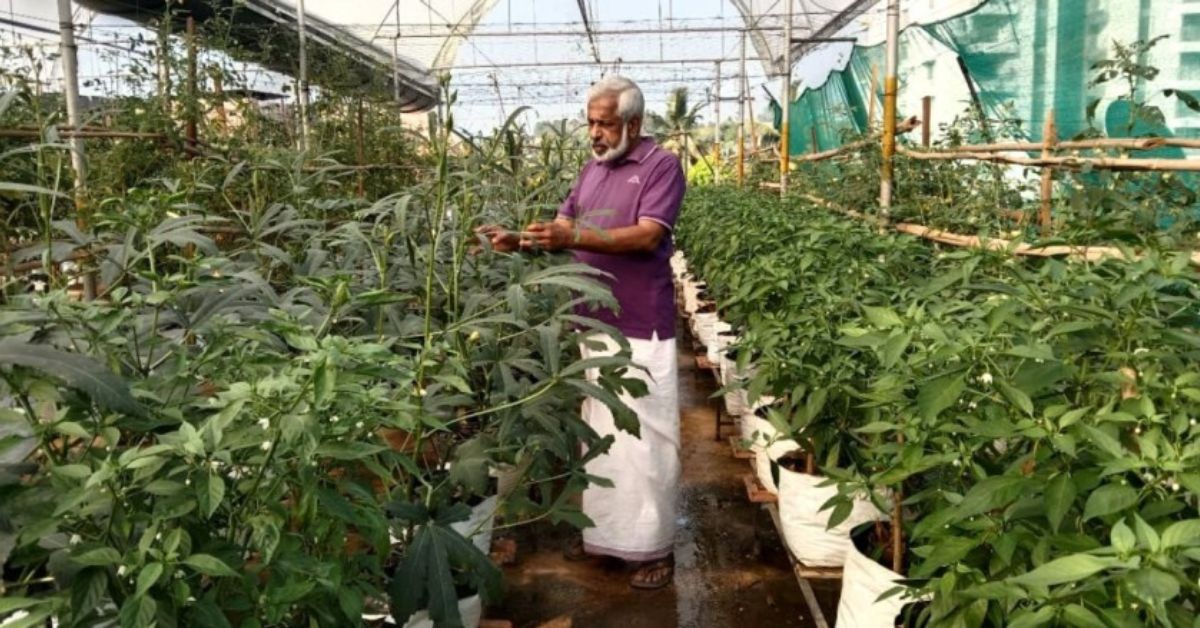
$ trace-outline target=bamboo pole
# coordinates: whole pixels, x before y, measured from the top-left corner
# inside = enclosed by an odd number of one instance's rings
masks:
[[[739,112],[737,136],[737,182],[739,187],[743,187],[745,182],[745,159],[746,155],[745,144],[746,135],[745,131],[746,121],[746,87],[747,83],[746,76],[746,31],[742,30],[741,37],[740,76],[739,83]]]
[[[1051,214],[1053,190],[1053,168],[1043,168],[1041,173],[1040,190],[1039,224],[1043,238],[1048,236],[1050,232],[1052,219]],[[1043,134],[1043,143],[1042,158],[1044,159],[1052,157],[1057,141],[1057,129],[1055,119],[1055,109],[1048,109]]]
[[[802,156],[794,157],[793,160],[799,162],[813,162],[826,160],[850,152],[871,146],[880,140],[880,135],[873,136],[832,149]],[[897,124],[896,131],[897,135],[905,134],[914,130],[921,124],[917,118],[911,117]]]
[[[198,140],[198,102],[196,25],[194,16],[188,15],[186,22],[187,60],[187,101],[185,111],[185,133],[186,145],[190,153],[195,153]]]
[[[57,7],[60,29],[61,59],[68,120],[72,128],[80,128],[82,124],[82,113],[79,93],[77,47],[75,42],[72,6],[71,0],[58,0]],[[90,229],[90,213],[87,188],[87,166],[85,148],[82,138],[74,137],[70,143],[70,157],[74,180],[74,199],[76,214],[76,223],[79,229],[85,233]],[[94,299],[96,294],[96,277],[90,272],[84,272],[83,277],[84,299],[89,301]]]
[[[872,129],[875,125],[877,101],[878,81],[878,68],[873,62],[870,67],[869,101],[868,112],[868,120],[867,124],[868,130]]]
[[[717,185],[721,182],[720,178],[721,154],[722,141],[721,130],[721,85],[722,79],[721,66],[721,62],[717,60],[716,65],[715,115],[716,120],[715,131],[715,144],[717,149],[715,162],[713,170],[713,180]]]
[[[786,0],[785,25],[784,66],[782,75],[781,98],[780,161],[780,191],[781,197],[786,197],[789,183],[790,133],[791,77],[792,68],[793,10],[793,0]]]
[[[301,133],[301,152],[307,152],[310,138],[309,119],[309,100],[310,90],[308,78],[307,39],[305,0],[297,0],[297,18],[299,38],[298,43],[299,65],[299,109]]]
[[[893,193],[894,159],[896,151],[896,125],[898,81],[898,44],[899,34],[900,0],[888,0],[887,11],[887,35],[884,89],[884,108],[880,197],[881,217],[886,221],[890,213]]]
[[[924,96],[922,99],[922,146],[928,149],[931,145],[931,137],[932,125],[931,121],[932,115],[932,96]]]
[[[1200,160],[1172,159],[1114,158],[1061,157],[1033,158],[1000,154],[959,152],[949,153],[916,151],[900,147],[898,153],[918,160],[972,160],[1034,167],[1091,168],[1104,170],[1127,171],[1196,172],[1200,172]]]
[[[1088,140],[1062,141],[1057,143],[1056,147],[1059,151],[1072,150],[1099,150],[1108,149],[1131,150],[1153,150],[1165,147],[1200,148],[1200,141],[1174,138],[1149,137],[1151,138],[1100,138]],[[943,148],[939,151],[948,153],[969,152],[1037,152],[1043,148],[1043,144],[1036,142],[1011,142],[1007,143],[971,144]]]
[[[360,96],[357,100],[356,123],[355,133],[356,153],[356,164],[359,168],[359,173],[357,179],[357,194],[359,198],[365,197],[365,172],[362,168],[366,161],[365,152],[364,129],[364,109],[363,98]]]

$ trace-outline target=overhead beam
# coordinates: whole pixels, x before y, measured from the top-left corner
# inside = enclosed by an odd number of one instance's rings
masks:
[[[590,66],[637,65],[712,64],[729,60],[725,58],[694,58],[696,59],[636,60],[626,60],[618,59],[610,61],[602,61],[598,63],[593,61],[535,62],[509,63],[485,65],[475,65],[447,66],[432,68],[433,72],[465,70],[500,70],[514,68],[541,67],[567,67]],[[752,60],[763,60],[758,58],[752,58]]]
[[[639,29],[591,29],[590,33],[595,36],[657,35],[668,36],[676,34],[725,33],[739,33],[751,30],[744,27],[683,27],[664,29],[645,28]],[[470,38],[507,37],[552,37],[579,36],[579,30],[529,30],[477,31],[471,33]],[[403,39],[444,39],[448,35],[441,33],[404,33]],[[769,26],[752,29],[761,32],[769,32],[784,31],[783,27],[774,27]],[[834,38],[838,40],[847,38]]]
[[[590,24],[590,20],[585,2],[587,0],[577,0],[578,6],[586,33],[590,44],[594,60],[599,64],[601,61],[598,49],[592,29]]]
[[[809,38],[807,42],[799,44],[793,48],[792,59],[799,59],[819,44],[832,39],[844,28],[878,1],[879,0],[856,0],[835,16]]]

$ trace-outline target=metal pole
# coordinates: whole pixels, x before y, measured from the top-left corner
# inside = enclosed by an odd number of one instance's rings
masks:
[[[299,109],[301,132],[301,151],[307,151],[309,146],[309,120],[308,116],[309,94],[307,47],[306,18],[305,4],[304,0],[297,0],[297,18],[299,33]]]
[[[77,46],[75,42],[72,6],[71,0],[58,0],[57,6],[60,30],[63,78],[69,126],[76,131],[82,129],[82,118],[78,82]],[[74,175],[74,194],[77,224],[82,231],[89,229],[89,218],[87,214],[87,170],[83,137],[76,135],[70,139],[71,164]],[[83,275],[84,298],[89,301],[94,299],[96,293],[95,276],[89,272]]]
[[[893,193],[894,161],[896,146],[896,125],[898,78],[898,48],[900,13],[900,0],[888,0],[887,15],[887,35],[884,89],[884,112],[880,202],[882,219],[887,220],[890,213]]]
[[[745,147],[746,101],[746,33],[743,29],[741,37],[741,49],[739,91],[739,114],[737,132],[737,179],[739,187],[744,186],[745,174]]]
[[[716,120],[715,133],[716,157],[713,170],[713,181],[718,184],[721,182],[720,175],[722,142],[721,127],[721,82],[722,78],[721,67],[721,62],[717,61],[716,67],[715,116]]]
[[[400,36],[401,23],[400,18],[400,0],[396,0],[394,8],[395,14],[395,22],[396,32],[393,38],[393,68],[394,98],[397,104],[401,102],[400,69],[398,47],[398,43]],[[510,3],[510,15],[511,13],[511,1]]]
[[[791,94],[792,48],[793,0],[786,0],[785,44],[784,49],[784,69],[782,77],[781,95],[782,119],[780,133],[780,195],[785,197],[788,191],[790,160],[790,104],[792,99]]]

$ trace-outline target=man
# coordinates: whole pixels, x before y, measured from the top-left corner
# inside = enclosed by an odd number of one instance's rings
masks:
[[[590,555],[609,555],[636,565],[630,585],[651,590],[670,584],[674,572],[673,549],[679,465],[679,424],[674,290],[668,261],[673,249],[671,234],[685,190],[685,177],[676,157],[641,135],[645,99],[636,84],[625,77],[609,76],[592,85],[588,95],[587,120],[594,158],[584,168],[553,222],[532,224],[520,235],[490,227],[484,229],[496,250],[509,251],[519,248],[572,249],[576,259],[612,275],[608,282],[621,308],[617,313],[606,310],[587,314],[619,329],[630,341],[633,362],[647,370],[633,374],[647,382],[648,396],[622,399],[639,415],[641,439],[617,430],[608,407],[593,399],[584,400],[583,417],[601,436],[612,434],[616,440],[608,453],[587,466],[588,473],[613,480],[614,488],[590,487],[583,494],[583,511],[595,523],[564,552],[569,559],[581,560]],[[614,339],[603,337],[604,351],[581,347],[585,358],[615,354],[619,349]]]

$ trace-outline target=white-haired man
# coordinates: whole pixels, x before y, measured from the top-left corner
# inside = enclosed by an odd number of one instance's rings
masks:
[[[569,559],[583,559],[590,555],[615,556],[636,566],[630,582],[633,587],[655,589],[671,583],[674,571],[673,553],[678,476],[680,471],[674,290],[668,261],[673,249],[671,234],[685,191],[685,178],[678,159],[641,134],[645,101],[637,84],[626,78],[611,75],[595,83],[588,92],[587,119],[594,159],[585,165],[554,221],[529,225],[522,235],[487,227],[493,246],[500,251],[534,247],[549,250],[573,249],[576,259],[610,274],[608,282],[620,306],[619,312],[590,311],[586,314],[616,327],[630,340],[633,361],[647,371],[635,374],[647,382],[648,396],[622,399],[639,415],[640,439],[617,430],[607,406],[590,398],[583,403],[583,417],[599,434],[615,436],[610,451],[587,466],[590,474],[613,480],[613,488],[589,487],[583,494],[583,511],[595,523],[564,552]],[[584,357],[616,354],[618,347],[614,339],[603,337],[604,350],[581,346]]]

